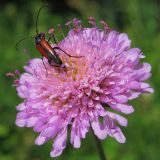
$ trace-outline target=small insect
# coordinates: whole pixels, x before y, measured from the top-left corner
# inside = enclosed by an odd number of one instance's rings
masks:
[[[65,52],[65,51],[58,47],[53,47],[53,49],[49,42],[50,39],[52,38],[55,40],[55,38],[53,34],[51,34],[52,37],[49,37],[49,40],[46,40],[45,38],[45,34],[43,33],[39,33],[38,30],[38,21],[39,15],[42,9],[43,8],[47,6],[45,5],[43,5],[39,10],[37,15],[36,24],[36,33],[37,33],[35,37],[35,44],[37,49],[40,53],[42,56],[42,60],[44,56],[46,58],[47,58],[50,65],[53,65],[58,67],[58,66],[60,67],[65,66],[57,53],[56,50],[60,50],[61,51],[68,56],[71,57],[80,58],[76,56],[72,56]]]
[[[42,57],[43,64],[47,72],[47,69],[44,63],[43,59],[44,57],[47,58],[49,64],[56,67],[64,68],[68,68],[70,67],[66,67],[66,66],[62,61],[58,54],[57,54],[56,50],[59,50],[65,54],[70,57],[79,58],[83,57],[81,56],[72,56],[59,47],[57,46],[52,48],[51,44],[49,42],[51,38],[53,38],[56,44],[56,38],[55,40],[54,34],[50,34],[50,36],[48,40],[46,40],[45,35],[45,33],[39,33],[38,28],[38,23],[39,15],[41,11],[44,7],[47,7],[46,3],[45,5],[42,5],[39,10],[37,14],[36,21],[36,35],[34,36],[36,49],[38,50]],[[19,50],[17,49],[18,44],[22,42],[25,38],[23,38],[23,39],[19,41],[16,45],[16,49]]]

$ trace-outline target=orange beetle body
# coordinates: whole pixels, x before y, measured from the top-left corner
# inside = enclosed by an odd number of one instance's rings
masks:
[[[53,49],[47,40],[46,42],[45,35],[44,33],[41,33],[35,36],[35,44],[37,49],[40,53],[42,56],[43,57],[47,58],[49,63],[52,64],[54,64],[58,66],[61,66],[63,63],[60,58],[56,53],[54,49],[54,47]],[[56,50],[58,47],[55,47]]]

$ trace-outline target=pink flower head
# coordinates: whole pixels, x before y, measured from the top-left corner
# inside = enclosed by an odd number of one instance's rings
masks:
[[[57,46],[59,47],[69,54],[75,56],[81,56],[81,58],[69,57],[59,50],[55,50],[67,68],[58,68],[53,66],[48,63],[47,59],[43,59],[48,73],[46,77],[46,70],[41,59],[37,58],[29,61],[28,65],[24,67],[25,73],[21,74],[17,88],[18,94],[23,100],[21,104],[17,106],[18,114],[17,113],[16,124],[20,127],[33,127],[35,132],[39,132],[39,135],[34,142],[38,145],[41,145],[50,139],[54,140],[51,152],[51,157],[59,156],[62,152],[66,145],[67,136],[70,136],[70,141],[74,148],[79,148],[81,144],[81,139],[86,137],[86,133],[92,128],[95,135],[100,139],[105,139],[108,135],[114,138],[120,143],[124,143],[126,139],[119,126],[127,126],[127,119],[113,112],[116,111],[126,114],[131,114],[134,110],[132,106],[127,104],[128,100],[135,99],[141,94],[147,92],[153,92],[153,90],[147,83],[143,82],[150,77],[151,66],[147,63],[140,63],[140,59],[144,57],[140,49],[136,48],[130,48],[131,42],[126,34],[115,31],[109,29],[108,25],[105,25],[103,21],[104,29],[101,29],[96,26],[93,18],[88,21],[94,25],[89,28],[83,28],[80,21],[76,19],[73,20],[72,25],[74,28],[70,30],[68,34]],[[68,133],[69,125],[71,128],[71,133]]]

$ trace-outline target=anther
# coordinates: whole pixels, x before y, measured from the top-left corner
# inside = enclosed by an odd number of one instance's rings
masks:
[[[99,22],[104,26],[104,30],[108,31],[112,31],[111,30],[108,25],[107,23],[102,20]]]
[[[60,31],[63,37],[64,39],[65,37],[61,24],[58,24],[58,28]]]
[[[6,76],[9,77],[14,77],[16,75],[14,73],[10,72],[6,73]]]
[[[14,73],[17,75],[20,75],[21,74],[19,70],[17,68]]]
[[[81,22],[81,21],[75,18],[73,20],[74,31],[78,32],[79,31],[80,31],[82,27]]]
[[[54,28],[50,28],[48,32],[48,33],[50,36],[49,40],[47,41],[49,41],[52,37],[55,43],[59,43],[58,39],[55,34],[55,29]]]
[[[69,26],[70,31],[72,27],[71,26],[71,21],[69,21],[65,24],[68,28]]]
[[[89,23],[94,27],[96,27],[96,22],[94,18],[93,17],[89,17],[88,20]]]

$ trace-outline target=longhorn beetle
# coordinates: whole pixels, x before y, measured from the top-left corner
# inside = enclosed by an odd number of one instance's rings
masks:
[[[48,59],[48,63],[53,66],[63,68],[67,68],[57,53],[56,50],[60,50],[61,51],[65,54],[70,57],[79,58],[83,57],[81,56],[72,56],[59,47],[57,46],[52,48],[51,43],[50,45],[49,41],[52,37],[55,40],[54,34],[51,34],[50,38],[49,36],[49,40],[46,40],[45,35],[45,33],[39,33],[38,28],[38,23],[39,15],[41,11],[44,7],[47,7],[47,5],[45,4],[41,6],[37,14],[36,21],[36,35],[34,36],[36,48],[38,50],[42,57],[42,62],[44,57]],[[16,45],[16,48],[18,51],[17,47],[18,49],[18,44],[22,42],[25,38],[23,38],[23,39],[19,41]],[[43,61],[43,64],[47,72],[47,69]]]

